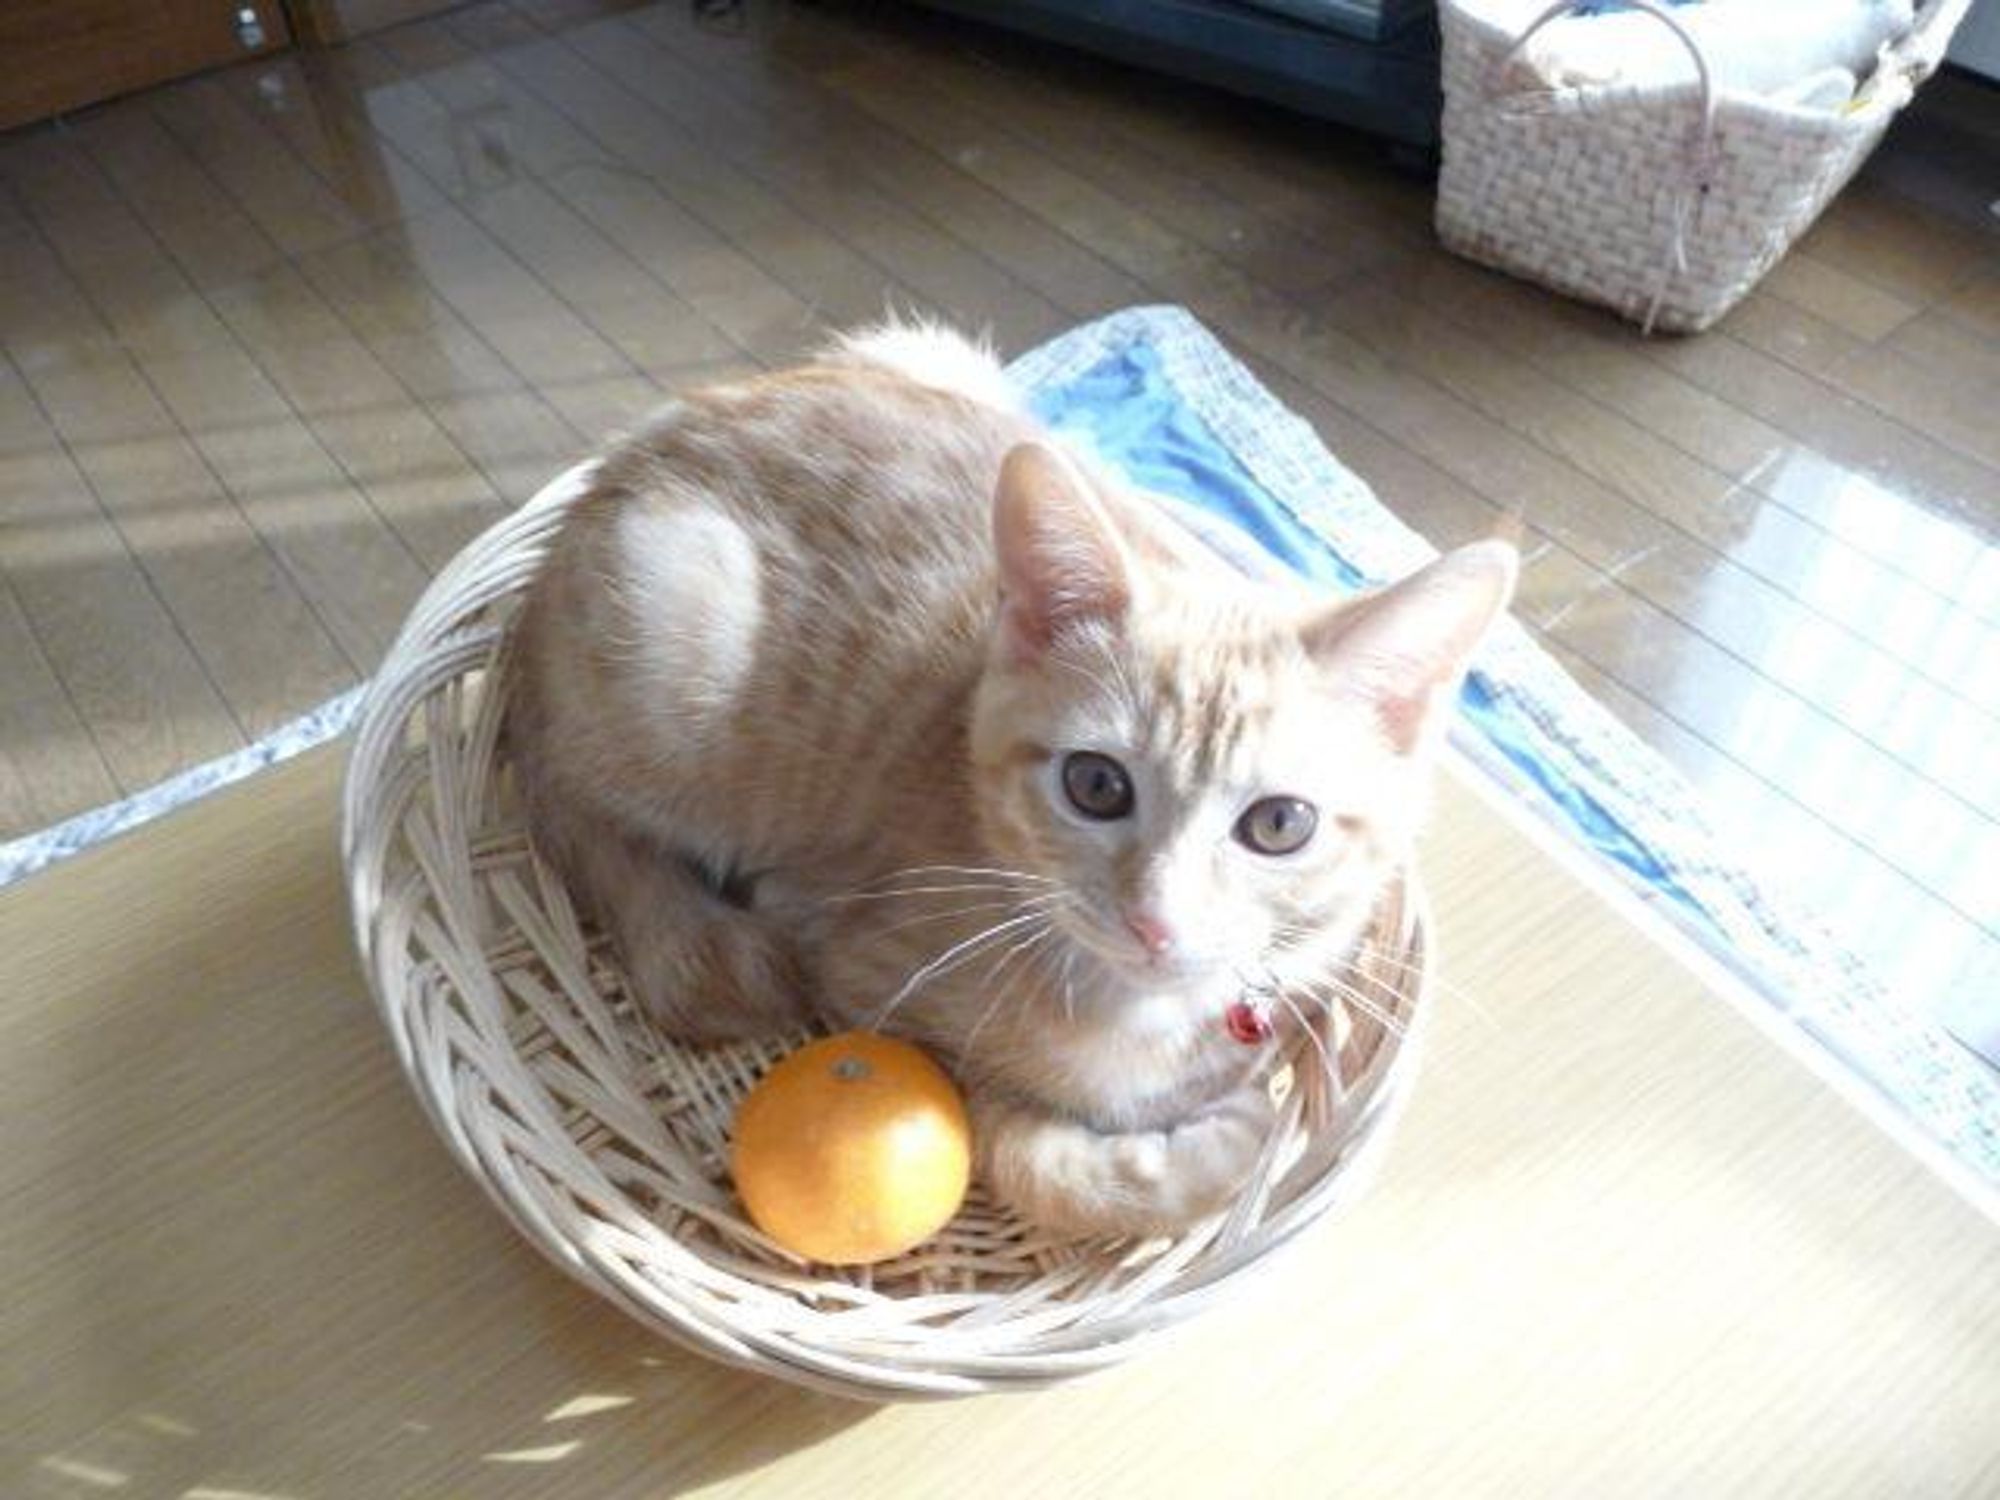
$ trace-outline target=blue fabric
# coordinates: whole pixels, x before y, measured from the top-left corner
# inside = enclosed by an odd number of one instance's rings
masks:
[[[1034,391],[1030,403],[1034,413],[1055,430],[1079,438],[1143,489],[1182,500],[1230,522],[1271,555],[1302,576],[1352,593],[1366,582],[1358,571],[1321,542],[1315,533],[1263,489],[1170,382],[1154,347],[1136,342],[1107,352],[1102,361],[1089,371]]]
[[[1302,578],[1341,593],[1353,593],[1372,580],[1258,481],[1168,378],[1155,347],[1138,341],[1107,350],[1093,367],[1036,389],[1030,399],[1035,414],[1057,431],[1078,439],[1144,489],[1180,500],[1234,526]],[[1479,672],[1472,673],[1461,692],[1461,712],[1498,751],[1550,799],[1591,846],[1701,917],[1706,910],[1638,836],[1541,753],[1544,737],[1513,702],[1496,697]]]

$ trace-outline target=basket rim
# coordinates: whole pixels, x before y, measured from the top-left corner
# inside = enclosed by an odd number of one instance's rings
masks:
[[[948,1396],[1042,1385],[1121,1361],[1206,1306],[1370,1179],[1406,1098],[1431,1010],[1433,946],[1426,895],[1413,868],[1399,873],[1396,928],[1409,974],[1396,1019],[1406,1033],[1383,1029],[1355,1082],[1355,1106],[1334,1131],[1305,1132],[1294,1121],[1273,1128],[1300,1130],[1306,1151],[1253,1197],[1278,1203],[1256,1225],[1228,1233],[1233,1210],[1162,1284],[1069,1303],[1071,1308],[1131,1302],[1101,1318],[1068,1316],[1047,1332],[1010,1342],[998,1323],[992,1340],[950,1337],[909,1322],[860,1339],[816,1340],[807,1334],[824,1312],[772,1326],[735,1318],[709,1281],[734,1277],[747,1287],[792,1297],[651,1221],[553,1115],[523,1123],[590,1191],[580,1193],[565,1176],[562,1191],[482,1149],[462,1118],[452,1043],[428,1035],[394,999],[402,984],[404,946],[425,911],[384,923],[384,884],[428,881],[428,901],[438,897],[421,857],[396,852],[412,809],[441,773],[433,744],[410,742],[410,724],[441,691],[452,691],[470,674],[503,665],[507,632],[488,615],[527,584],[570,502],[586,492],[595,459],[566,469],[523,506],[476,536],[427,587],[362,696],[343,789],[341,843],[354,934],[366,979],[400,1064],[446,1146],[515,1227],[553,1263],[656,1331],[711,1357],[834,1393],[878,1398]],[[634,1222],[622,1228],[644,1236],[683,1281],[672,1285],[637,1273],[617,1255],[608,1225],[587,1244],[561,1222],[585,1196],[623,1201]],[[531,1097],[541,1098],[546,1088],[517,1054],[513,1060]],[[991,1306],[1011,1294],[991,1290],[965,1294]],[[449,860],[465,853],[438,847],[430,857]]]
[[[1972,5],[1972,0],[1917,0],[1909,29],[1886,44],[1876,66],[1860,79],[1851,109],[1831,112],[1782,103],[1763,95],[1718,85],[1712,91],[1717,116],[1728,110],[1779,120],[1796,133],[1811,130],[1833,137],[1853,136],[1880,126],[1907,104],[1912,89],[1938,67],[1953,35]],[[1696,78],[1678,78],[1662,84],[1601,84],[1550,91],[1551,113],[1600,114],[1619,107],[1701,105],[1705,88]],[[1439,24],[1448,50],[1456,40],[1470,41],[1492,52],[1506,52],[1518,35],[1477,0],[1439,0]]]

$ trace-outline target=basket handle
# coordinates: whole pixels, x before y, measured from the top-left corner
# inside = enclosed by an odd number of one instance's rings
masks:
[[[1670,30],[1687,51],[1695,66],[1701,101],[1704,137],[1712,130],[1715,103],[1712,74],[1704,52],[1687,28],[1664,7],[1653,0],[1623,0],[1632,10],[1649,15]],[[1531,21],[1492,68],[1487,81],[1489,92],[1496,95],[1502,92],[1501,82],[1522,56],[1532,38],[1547,25],[1580,9],[1585,0],[1556,0]],[[1970,0],[1944,0],[1948,3],[1970,4]]]
[[[1672,229],[1642,322],[1642,333],[1651,334],[1675,272],[1687,269],[1686,246],[1699,209],[1710,188],[1715,168],[1715,89],[1706,55],[1689,31],[1663,7],[1652,0],[1624,0],[1632,9],[1652,16],[1680,40],[1695,64],[1700,102],[1700,120],[1689,145],[1685,172],[1674,204]],[[1575,12],[1581,0],[1556,0],[1524,29],[1489,73],[1486,86],[1494,95],[1500,91],[1500,82],[1521,56],[1532,37],[1547,24]],[[1966,3],[1970,0],[1940,0],[1943,4]]]

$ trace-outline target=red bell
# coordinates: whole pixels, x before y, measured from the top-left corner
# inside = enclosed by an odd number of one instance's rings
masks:
[[[1274,1032],[1268,1020],[1247,1001],[1239,1000],[1228,1008],[1225,1019],[1230,1035],[1241,1044],[1252,1045],[1268,1041]]]

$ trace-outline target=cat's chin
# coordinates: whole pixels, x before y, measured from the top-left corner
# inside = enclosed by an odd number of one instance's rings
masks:
[[[1149,956],[1135,946],[1095,932],[1085,933],[1072,926],[1064,933],[1076,957],[1078,992],[1105,1011],[1138,1003],[1175,997],[1197,1008],[1206,1001],[1224,1005],[1242,989],[1235,967],[1221,959],[1204,956],[1182,958]]]

